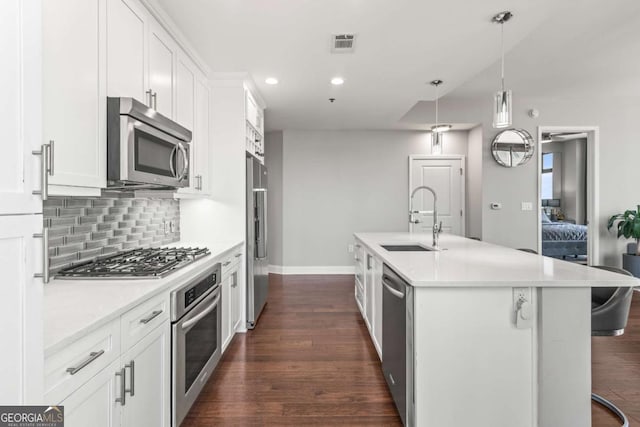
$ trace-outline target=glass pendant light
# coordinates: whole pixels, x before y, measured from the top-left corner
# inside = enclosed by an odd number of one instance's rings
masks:
[[[508,11],[504,11],[494,16],[492,20],[493,22],[501,25],[501,90],[496,93],[494,99],[493,124],[493,128],[505,128],[512,125],[512,94],[511,90],[505,90],[504,79],[504,24],[512,18],[512,13]]]
[[[436,93],[435,102],[435,125],[431,129],[432,132],[431,135],[432,142],[431,147],[431,153],[438,155],[442,154],[443,148],[443,143],[442,145],[443,137],[442,133],[447,131],[452,127],[449,125],[440,125],[438,121],[438,86],[444,82],[438,79],[430,82],[435,88]]]

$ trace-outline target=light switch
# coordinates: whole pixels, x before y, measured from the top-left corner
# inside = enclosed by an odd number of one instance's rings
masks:
[[[533,210],[533,206],[532,202],[522,202],[521,205],[521,210],[524,211],[531,211]]]

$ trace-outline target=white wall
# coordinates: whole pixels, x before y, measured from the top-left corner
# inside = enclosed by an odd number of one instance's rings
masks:
[[[282,135],[282,234],[277,236],[271,229],[270,240],[282,239],[282,266],[290,268],[318,266],[351,268],[353,255],[348,253],[348,245],[353,243],[353,232],[380,231],[407,231],[408,169],[408,155],[413,154],[431,154],[430,133],[415,131],[313,131],[285,130]],[[269,187],[271,205],[270,216],[279,216],[278,205],[273,200],[279,184],[272,169],[279,167],[277,158],[280,142],[279,137],[269,136],[267,140],[267,164],[271,165]],[[459,154],[467,156],[468,131],[455,131],[444,134],[444,154]],[[277,257],[277,242],[269,245]],[[468,215],[476,214],[471,206],[467,208]]]
[[[268,173],[268,200],[267,207],[268,249],[267,247],[269,262],[272,265],[283,265],[283,211],[283,132],[278,131],[274,132],[267,132],[265,135],[265,163]]]
[[[466,204],[468,213],[466,217],[467,225],[466,223],[467,236],[482,239],[482,208],[483,204],[482,197],[482,161],[483,139],[483,130],[481,126],[477,126],[469,131],[468,138],[468,146],[466,192]]]

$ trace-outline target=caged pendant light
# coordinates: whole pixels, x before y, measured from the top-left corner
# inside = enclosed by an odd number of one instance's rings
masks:
[[[504,79],[504,24],[510,20],[514,15],[509,11],[505,11],[500,13],[499,13],[492,18],[492,22],[496,23],[501,25],[501,90],[496,93],[494,99],[493,124],[493,128],[505,128],[512,125],[512,94],[511,90],[505,90]]]
[[[432,144],[431,149],[432,154],[442,154],[443,147],[442,146],[442,134],[450,129],[452,125],[440,125],[438,121],[438,102],[439,98],[438,93],[438,86],[444,82],[441,80],[437,79],[430,82],[435,88],[436,93],[435,102],[435,125],[431,129]]]

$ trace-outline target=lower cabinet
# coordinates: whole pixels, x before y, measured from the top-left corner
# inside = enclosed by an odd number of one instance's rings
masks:
[[[165,324],[159,327],[145,337],[121,358],[121,368],[125,382],[124,393],[125,398],[122,403],[122,426],[141,427],[170,426],[170,326],[167,321]]]
[[[152,299],[127,312],[117,319],[78,340],[46,358],[45,363],[45,383],[47,387],[46,402],[64,405],[66,427],[106,426],[143,427],[170,427],[170,405],[171,333],[168,309],[168,294]]]
[[[224,352],[235,334],[241,329],[242,317],[242,299],[240,282],[242,284],[241,267],[241,253],[230,254],[227,260],[223,262],[222,277],[222,341],[223,344],[222,349]]]
[[[356,250],[355,261],[355,298],[369,332],[375,348],[381,360],[382,357],[382,276],[383,262],[371,253],[358,242],[355,245]]]
[[[115,401],[118,391],[118,380],[114,373],[119,370],[120,362],[116,361],[93,377],[86,383],[63,401],[60,404],[64,406],[65,416],[65,427],[116,427],[120,425],[121,417],[121,405]]]

